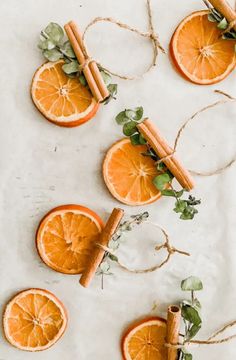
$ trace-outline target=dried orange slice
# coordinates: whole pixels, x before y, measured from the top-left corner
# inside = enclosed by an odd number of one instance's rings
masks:
[[[109,190],[114,197],[121,202],[128,205],[142,205],[151,203],[158,199],[161,195],[153,183],[153,178],[159,174],[156,168],[155,161],[148,157],[141,154],[147,152],[147,148],[146,145],[132,145],[130,139],[126,138],[117,142],[108,150],[103,163],[103,174],[104,180]]]
[[[42,65],[35,73],[32,81],[31,92],[32,100],[40,112],[50,121],[60,126],[71,127],[77,126],[82,124],[94,117],[99,107],[99,105],[93,97],[88,89],[84,86],[75,78],[70,78],[66,76],[61,67],[64,63],[63,59],[56,62],[48,62]]]
[[[214,84],[222,80],[234,69],[236,64],[235,45],[236,41],[230,40],[222,39],[222,31],[218,28],[216,23],[208,21],[208,10],[204,11],[197,11],[186,17],[179,25],[175,31],[171,40],[170,47],[170,53],[174,63],[181,74],[193,83],[204,85]]]
[[[46,290],[40,289],[28,289],[19,293],[10,300],[5,309],[3,316],[3,325],[6,338],[11,344],[19,349],[29,351],[39,351],[46,350],[57,342],[63,334],[67,325],[67,314],[64,305],[58,300],[56,296]]]
[[[64,205],[54,209],[47,214],[42,220],[37,231],[36,238],[36,245],[40,256],[44,262],[51,268],[59,272],[66,274],[78,274],[82,273],[90,258],[91,251],[98,240],[99,236],[104,225],[99,216],[91,210],[85,207],[78,205]]]
[[[155,317],[151,317],[143,320],[130,327],[125,333],[122,339],[122,343],[121,343],[123,358],[125,360],[167,360],[167,348],[165,347],[166,329],[167,328],[165,320],[161,318]]]

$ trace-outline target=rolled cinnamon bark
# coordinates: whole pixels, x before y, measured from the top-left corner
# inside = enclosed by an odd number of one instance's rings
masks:
[[[167,337],[166,339],[168,344],[173,345],[178,345],[179,338],[179,334],[181,315],[181,310],[178,306],[172,305],[168,307],[167,320]],[[167,354],[167,360],[175,360],[177,359],[178,349],[168,347]]]
[[[83,43],[82,36],[79,30],[77,25],[72,21],[64,26],[66,33],[74,51],[78,61],[80,65],[84,65],[83,72],[86,79],[89,87],[95,99],[99,102],[101,102],[109,96],[109,92],[107,89],[97,65],[95,61],[89,62],[91,63],[86,64],[86,59],[85,48]]]
[[[145,119],[144,121],[137,126],[139,130],[148,143],[154,150],[159,157],[161,159],[173,153],[173,149],[168,145],[167,141],[163,138],[158,129],[149,119]],[[194,186],[194,182],[189,172],[183,166],[177,158],[175,154],[173,156],[167,159],[163,160],[163,161],[172,174],[183,188],[187,190],[191,190]]]
[[[230,5],[226,0],[208,0],[216,10],[220,12],[227,20],[230,23],[234,21],[236,21],[236,12]],[[233,27],[233,28],[236,32],[236,23]]]
[[[87,267],[82,274],[81,278],[80,279],[80,284],[84,287],[88,287],[98,268],[103,258],[105,252],[106,251],[101,248],[95,244],[94,250],[92,254],[91,253],[91,258]],[[103,246],[108,246],[108,244],[111,238],[116,231],[124,214],[123,210],[118,208],[114,208],[105,226],[105,227],[100,236],[99,243]]]

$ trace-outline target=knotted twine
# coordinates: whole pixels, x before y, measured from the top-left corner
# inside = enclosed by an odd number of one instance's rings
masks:
[[[160,263],[154,266],[148,268],[142,269],[131,269],[122,263],[117,258],[117,263],[122,269],[127,271],[131,273],[135,273],[138,274],[154,272],[164,266],[170,259],[173,254],[178,253],[182,255],[189,256],[191,255],[189,253],[175,248],[175,247],[171,246],[169,236],[166,230],[161,226],[156,223],[151,222],[146,220],[144,224],[147,224],[152,225],[160,229],[165,239],[164,243],[155,247],[155,251],[159,251],[163,249],[166,249],[167,253],[167,255],[165,259]],[[104,250],[106,252],[112,255],[115,255],[115,251],[114,251],[107,246],[102,245],[98,243],[97,242],[97,246]],[[113,236],[115,235],[114,233]]]
[[[83,50],[85,57],[86,61],[81,65],[82,69],[91,62],[94,61],[101,67],[106,71],[112,75],[124,80],[134,80],[142,78],[145,74],[149,72],[157,63],[158,51],[161,50],[164,54],[165,52],[159,41],[159,38],[157,34],[154,29],[152,11],[151,4],[151,0],[146,0],[147,6],[147,11],[149,28],[149,32],[143,32],[139,30],[117,20],[110,17],[97,17],[90,22],[86,27],[82,36],[83,44]],[[114,24],[121,28],[134,33],[151,41],[153,48],[153,56],[150,65],[146,68],[142,74],[133,76],[123,75],[115,72],[105,67],[99,62],[93,59],[89,54],[85,44],[85,36],[88,30],[98,22],[106,22]]]
[[[176,136],[174,144],[173,151],[168,155],[162,158],[157,161],[157,164],[162,162],[167,159],[172,158],[175,154],[181,137],[184,130],[190,122],[200,114],[210,109],[223,104],[228,103],[236,102],[236,98],[235,98],[228,94],[220,90],[216,90],[213,92],[223,95],[225,98],[217,101],[204,107],[196,112],[189,118],[187,119],[179,129]],[[235,157],[223,166],[213,171],[205,172],[200,172],[193,170],[189,170],[190,173],[194,175],[201,176],[211,176],[222,173],[223,172],[236,162],[236,157]]]

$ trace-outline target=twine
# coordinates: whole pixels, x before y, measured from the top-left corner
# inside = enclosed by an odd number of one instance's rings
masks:
[[[227,324],[221,328],[216,332],[211,335],[207,340],[194,340],[184,341],[181,345],[180,343],[176,344],[174,344],[166,343],[165,346],[169,348],[178,349],[182,349],[186,346],[193,345],[200,345],[198,346],[205,345],[215,345],[224,343],[232,340],[236,338],[236,334],[223,338],[222,338],[218,340],[214,340],[218,335],[222,334],[228,329],[235,326],[236,324],[236,320],[233,321]],[[184,337],[182,336],[184,335],[180,334],[181,337]]]
[[[161,263],[156,265],[149,268],[141,269],[131,269],[119,261],[119,259],[117,260],[117,264],[124,270],[129,272],[132,273],[140,274],[153,272],[159,269],[165,265],[170,259],[173,254],[178,253],[182,255],[189,256],[190,256],[190,254],[184,251],[177,249],[170,244],[169,236],[167,232],[164,228],[157,224],[149,221],[144,222],[147,224],[153,225],[160,229],[165,238],[165,242],[161,245],[157,245],[155,248],[156,251],[160,251],[162,249],[166,249],[167,253],[166,257]],[[112,250],[108,247],[97,243],[96,245],[102,249],[106,252],[112,255],[115,255],[115,251]]]
[[[159,38],[157,34],[154,29],[152,12],[151,5],[151,0],[146,0],[147,4],[147,9],[149,28],[149,32],[143,32],[126,24],[114,19],[110,17],[97,17],[90,22],[86,27],[82,36],[83,44],[83,49],[85,56],[86,60],[89,60],[89,62],[94,61],[89,55],[87,49],[85,45],[85,36],[89,28],[90,28],[99,22],[108,22],[116,25],[119,27],[131,32],[135,33],[140,36],[148,39],[151,41],[153,48],[153,55],[151,63],[143,73],[139,75],[134,76],[130,76],[122,75],[111,70],[105,67],[99,62],[96,61],[103,69],[112,75],[125,80],[135,80],[141,78],[153,68],[157,64],[158,50],[161,50],[164,54],[165,52],[159,41]]]
[[[206,106],[194,113],[191,117],[187,119],[179,129],[176,136],[174,144],[173,151],[168,155],[162,158],[157,161],[157,164],[168,159],[173,157],[175,154],[181,137],[184,130],[191,121],[201,113],[202,113],[210,109],[223,104],[236,101],[236,98],[235,98],[228,94],[220,90],[215,90],[214,92],[222,95],[226,97],[226,99],[222,99],[215,102]],[[190,173],[197,176],[211,176],[222,173],[223,172],[236,162],[236,157],[235,157],[223,166],[213,171],[205,172],[200,172],[193,170],[189,170]]]

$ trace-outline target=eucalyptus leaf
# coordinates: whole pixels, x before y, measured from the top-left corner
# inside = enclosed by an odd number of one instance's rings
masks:
[[[72,47],[69,41],[66,41],[61,47],[61,49],[64,55],[65,54],[67,57],[75,59],[76,57],[76,56]]]
[[[197,277],[193,276],[191,276],[181,282],[181,289],[184,291],[199,291],[203,289],[203,285],[201,280]]]
[[[147,142],[145,138],[144,138],[142,134],[139,134],[139,143],[142,145],[146,144]]]
[[[110,94],[110,96],[112,99],[116,99],[115,97],[117,94],[118,85],[116,84],[109,84],[107,87],[108,90]]]
[[[115,119],[118,125],[122,125],[128,122],[129,120],[126,116],[126,111],[121,111],[116,117]]]
[[[80,82],[83,86],[87,86],[87,82],[85,76],[82,74],[80,74],[79,78],[78,78]]]
[[[136,131],[137,133],[136,123],[134,121],[130,121],[126,123],[123,126],[123,131],[124,135],[129,136],[133,135]]]
[[[181,213],[185,210],[187,206],[187,202],[184,200],[178,200],[177,202],[176,200],[174,211],[177,213]]]
[[[46,33],[50,39],[51,40],[53,41],[57,44],[59,44],[62,40],[64,36],[64,32],[61,26],[56,23],[51,22],[46,28],[45,27],[44,33]]]
[[[197,310],[191,306],[187,305],[183,305],[181,309],[181,314],[184,319],[194,325],[198,326],[200,325],[202,321]]]
[[[140,145],[140,140],[139,133],[136,133],[132,135],[131,134],[130,138],[132,145]]]
[[[53,41],[49,39],[44,39],[46,40],[40,40],[38,44],[38,47],[43,50],[51,50],[55,48],[56,46],[56,45]]]
[[[113,261],[118,262],[118,257],[112,254],[108,254],[110,255],[108,257]]]
[[[199,325],[192,325],[188,332],[187,336],[188,340],[192,339],[197,334],[201,328],[201,324]]]
[[[69,63],[65,64],[64,63],[62,67],[63,71],[67,74],[70,74],[75,73],[79,71],[79,65],[77,61],[75,60],[74,60]]]
[[[111,82],[111,78],[110,74],[109,74],[103,70],[100,70],[101,75],[105,84],[106,85],[107,85]]]
[[[211,13],[209,13],[208,16],[208,20],[211,22],[217,22],[217,20],[213,14]]]
[[[227,18],[223,18],[217,26],[219,29],[223,30],[227,29],[228,25],[228,23],[226,19]]]
[[[184,360],[192,360],[193,358],[192,354],[188,353],[185,353],[183,359]]]
[[[62,58],[63,58],[63,56],[60,51],[59,51],[55,48],[50,50],[45,50],[44,49],[43,54],[47,60],[48,59],[50,61],[57,61]]]
[[[165,174],[161,174],[155,177],[153,180],[154,185],[158,188],[157,189],[161,191],[164,190],[165,187],[167,183],[169,183],[171,179],[168,173],[163,173]]]

